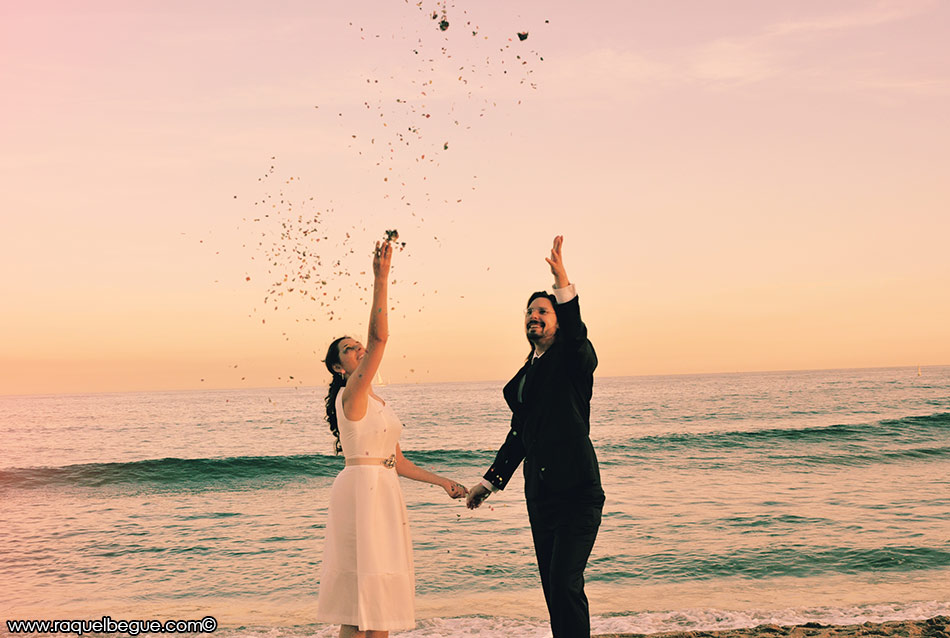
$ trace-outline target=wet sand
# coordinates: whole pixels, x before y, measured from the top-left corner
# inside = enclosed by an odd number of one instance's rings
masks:
[[[950,638],[950,617],[938,616],[930,619],[917,621],[896,621],[881,623],[868,623],[842,626],[814,623],[792,626],[782,626],[767,624],[751,628],[715,631],[695,631],[652,634],[651,638],[844,638],[873,636],[878,637],[913,638]],[[599,634],[595,638],[641,638],[643,634]]]

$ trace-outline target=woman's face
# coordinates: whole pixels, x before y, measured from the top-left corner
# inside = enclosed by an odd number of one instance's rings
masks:
[[[333,366],[337,372],[341,372],[347,377],[353,373],[365,353],[364,346],[354,339],[350,338],[344,338],[338,345],[340,359],[340,363]]]

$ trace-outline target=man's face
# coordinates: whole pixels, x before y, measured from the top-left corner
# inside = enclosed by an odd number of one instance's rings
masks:
[[[542,296],[531,301],[525,312],[525,326],[527,338],[533,343],[548,341],[553,341],[558,327],[556,314],[550,301]]]

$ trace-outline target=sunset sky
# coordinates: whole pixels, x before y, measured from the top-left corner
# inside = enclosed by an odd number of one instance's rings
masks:
[[[600,361],[598,375],[622,375],[950,364],[950,3],[927,0],[762,2],[758,0],[576,3],[544,1],[415,2],[91,2],[0,3],[0,207],[4,214],[0,244],[0,394],[321,385],[328,379],[320,361],[331,338],[345,334],[365,339],[371,245],[396,227],[407,248],[395,256],[391,337],[381,372],[388,383],[508,379],[527,352],[521,313],[529,292],[552,285],[545,259],[555,234],[565,235],[564,258]],[[305,294],[267,292],[305,265],[312,276]]]

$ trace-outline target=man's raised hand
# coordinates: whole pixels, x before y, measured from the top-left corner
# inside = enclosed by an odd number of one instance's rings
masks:
[[[566,287],[570,284],[563,261],[561,249],[563,242],[563,236],[558,235],[554,239],[550,258],[544,258],[549,265],[554,276],[555,280],[554,286],[558,289]]]

